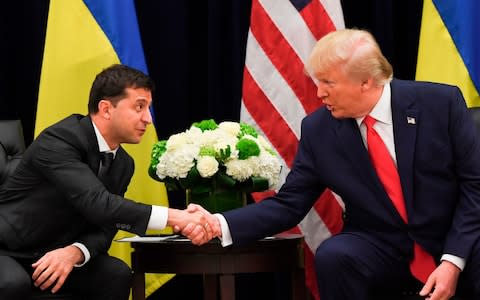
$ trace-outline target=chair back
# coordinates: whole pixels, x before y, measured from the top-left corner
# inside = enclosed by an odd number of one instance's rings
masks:
[[[22,125],[20,120],[0,120],[0,185],[2,185],[6,178],[11,175],[13,171],[17,166],[20,161],[23,154],[25,150],[25,144],[23,132]]]

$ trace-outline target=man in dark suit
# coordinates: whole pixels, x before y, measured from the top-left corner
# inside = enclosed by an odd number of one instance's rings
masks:
[[[115,233],[120,229],[143,235],[147,229],[163,229],[168,225],[182,228],[187,224],[201,224],[197,231],[205,233],[202,239],[211,238],[211,230],[202,227],[207,222],[201,213],[191,213],[164,207],[147,205],[123,198],[134,171],[134,161],[121,146],[122,143],[139,143],[147,127],[152,121],[149,109],[152,101],[153,82],[148,76],[137,70],[121,65],[113,65],[97,75],[91,89],[88,107],[89,116],[72,115],[44,130],[26,151],[18,167],[0,189],[0,299],[28,299],[32,283],[43,290],[48,289],[53,293],[57,292],[60,288],[87,299],[111,300],[128,299],[131,277],[131,272],[127,265],[107,253]]]
[[[462,95],[457,87],[431,83],[396,80],[392,80],[392,69],[373,38],[367,31],[346,29],[328,34],[318,42],[309,59],[306,70],[317,80],[318,90],[317,95],[324,105],[303,120],[300,141],[294,164],[284,184],[275,196],[253,205],[209,217],[209,221],[224,245],[238,245],[289,229],[299,223],[325,189],[329,188],[342,197],[345,205],[345,219],[342,231],[323,242],[316,251],[315,260],[320,296],[321,300],[368,300],[379,290],[398,291],[410,283],[421,289],[420,294],[431,300],[448,299],[457,292],[469,291],[474,299],[480,299],[480,143]],[[182,233],[192,237],[198,229],[187,226]],[[386,175],[381,169],[388,164],[393,166]],[[373,151],[379,148],[379,136],[384,156]],[[204,211],[199,206],[191,206],[190,211]],[[381,163],[377,163],[380,156],[388,158]],[[389,299],[392,294],[385,294],[382,299]]]

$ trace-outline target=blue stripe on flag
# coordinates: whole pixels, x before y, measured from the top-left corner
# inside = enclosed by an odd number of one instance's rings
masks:
[[[120,1],[114,0],[83,0],[102,30],[110,41],[121,63],[142,71],[148,75],[148,71],[141,41],[135,9],[133,0],[124,0]],[[150,108],[153,123],[155,124],[155,117],[153,105]]]
[[[460,1],[450,0],[432,0],[450,34],[464,62],[477,91],[480,91],[480,54],[478,51],[480,48],[480,1],[476,0],[464,0]]]
[[[91,13],[110,41],[119,58],[121,63],[143,71],[144,73],[148,73],[140,37],[134,3],[130,0],[83,0]]]
[[[313,0],[290,0],[290,1],[292,4],[297,10],[299,12]]]

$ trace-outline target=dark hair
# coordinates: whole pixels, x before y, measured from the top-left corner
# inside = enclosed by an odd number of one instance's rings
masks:
[[[103,99],[109,100],[115,106],[126,94],[125,88],[143,88],[153,92],[154,88],[153,80],[147,75],[140,71],[125,65],[115,64],[105,69],[97,75],[91,87],[88,106],[88,111],[90,115],[98,112],[98,103]]]

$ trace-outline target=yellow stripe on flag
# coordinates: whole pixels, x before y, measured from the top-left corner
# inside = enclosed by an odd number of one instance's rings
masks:
[[[50,4],[42,68],[41,73],[35,130],[35,137],[47,127],[73,113],[86,114],[90,88],[97,73],[114,63],[120,63],[119,58],[107,37],[101,29],[83,1],[75,0],[52,0]],[[168,206],[167,194],[163,184],[155,181],[148,176],[148,169],[152,145],[158,140],[153,124],[148,129],[139,145],[124,145],[125,150],[135,159],[135,172],[126,194],[127,198],[146,203]],[[146,282],[146,295],[150,294],[175,275],[169,274],[147,275]],[[119,258],[130,264],[131,246],[127,243],[114,243],[108,253]],[[120,231],[115,238],[121,238],[132,234]]]
[[[469,107],[480,105],[480,98],[478,93],[473,84],[472,80],[452,38],[431,0],[425,0],[423,10],[416,73],[416,80],[430,81],[450,84],[458,86],[461,90]]]
[[[92,16],[83,2],[76,0],[70,1],[52,0],[50,4],[44,52],[42,68],[41,73],[35,130],[35,136],[47,127],[73,113],[87,114],[87,106],[90,87],[97,73],[109,65],[120,62],[109,41]]]

